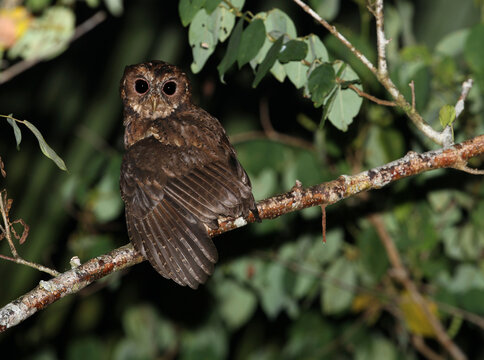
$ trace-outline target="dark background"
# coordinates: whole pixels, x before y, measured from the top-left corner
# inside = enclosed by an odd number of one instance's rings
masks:
[[[270,75],[254,90],[251,86],[253,73],[248,65],[239,71],[234,67],[225,77],[226,85],[220,83],[216,67],[224,55],[226,44],[220,45],[199,74],[190,73],[192,57],[186,29],[180,23],[177,1],[127,1],[122,16],[112,16],[73,44],[60,56],[39,64],[0,87],[0,113],[28,120],[37,126],[50,146],[65,160],[69,172],[62,172],[40,152],[35,138],[25,127],[19,152],[15,148],[15,140],[10,125],[0,119],[0,152],[7,174],[2,184],[14,200],[11,219],[22,218],[31,228],[26,244],[17,247],[23,257],[63,271],[69,268],[69,259],[76,254],[84,261],[128,242],[120,200],[116,200],[123,133],[119,85],[124,66],[153,59],[161,59],[184,68],[192,79],[194,101],[221,120],[231,136],[261,128],[258,114],[261,101],[268,104],[272,124],[277,131],[313,142],[317,136],[295,120],[301,113],[318,123],[321,112],[286,80],[282,85]],[[61,300],[14,328],[0,335],[0,355],[6,358],[70,359],[85,358],[216,358],[223,357],[240,358],[280,358],[279,350],[299,337],[297,325],[322,333],[315,343],[330,344],[323,352],[299,353],[295,350],[286,350],[284,357],[291,358],[353,357],[361,342],[349,346],[347,333],[358,324],[357,332],[390,342],[395,349],[405,349],[398,358],[414,358],[417,353],[403,340],[398,340],[395,320],[386,312],[372,325],[351,311],[324,318],[324,326],[310,322],[322,316],[317,291],[300,300],[300,311],[298,317],[283,311],[272,317],[261,304],[240,327],[231,330],[221,325],[224,340],[211,341],[209,326],[217,316],[220,301],[214,285],[203,286],[198,291],[183,288],[159,276],[145,263],[97,282],[78,294]],[[385,110],[378,119],[390,119],[388,125],[371,115],[376,107],[365,101],[362,112],[346,134],[326,123],[323,135],[329,145],[329,150],[317,149],[308,163],[317,170],[309,169],[304,163],[288,176],[285,165],[307,155],[303,150],[257,142],[236,143],[242,163],[262,187],[255,190],[264,195],[262,172],[265,168],[273,170],[268,195],[289,190],[287,184],[297,178],[309,185],[335,178],[343,173],[360,171],[372,164],[371,160],[354,161],[368,155],[368,126],[380,127],[382,133],[397,134],[402,147],[380,156],[384,160],[393,160],[411,149],[418,150],[426,145],[399,111]],[[392,211],[408,202],[414,207],[426,201],[429,193],[440,189],[482,195],[480,182],[471,176],[454,172],[440,172],[432,178],[407,180],[364,199],[351,199],[328,210],[328,230],[338,230],[350,246],[358,246],[359,240],[355,233],[364,228],[360,222],[372,211]],[[234,260],[253,256],[261,262],[283,245],[294,242],[303,234],[320,235],[321,221],[316,213],[286,215],[283,219],[248,226],[215,239],[220,255],[219,271],[210,282],[214,283],[225,277],[234,278],[227,269]],[[433,51],[436,43],[445,35],[455,30],[470,27],[479,22],[479,11],[472,1],[448,1],[404,2],[413,5],[413,33],[416,42]],[[0,260],[0,306],[7,303],[36,286],[39,280],[50,278],[35,270]],[[374,60],[373,25],[362,3],[344,0],[334,23],[359,40]],[[290,15],[300,35],[314,32],[324,40],[327,33],[291,1],[247,1],[244,7],[255,13],[277,7]],[[482,333],[474,325],[465,323],[456,341],[470,352],[470,344],[482,341]],[[208,338],[207,344],[223,342],[224,351],[195,352],[199,332]],[[81,2],[74,7],[78,25],[96,11]],[[436,251],[450,270],[462,260],[447,257],[441,243]],[[386,96],[373,78],[363,86],[371,93],[382,98]],[[449,86],[454,100],[458,98],[460,78],[456,75],[454,87]],[[116,210],[107,218],[99,217],[103,205]],[[466,207],[460,225],[471,220],[473,209]],[[421,273],[417,277],[433,286],[436,279]],[[329,45],[328,49],[335,58],[347,56]],[[400,219],[401,233],[406,232],[410,223]],[[7,243],[1,242],[1,254],[8,254]],[[467,128],[479,129],[476,117]],[[100,204],[103,196],[112,196],[106,205]],[[482,268],[482,256],[471,263]],[[408,45],[403,38],[395,39],[402,47]],[[157,334],[165,340],[148,340]],[[412,259],[412,249],[402,251]],[[369,74],[358,72],[364,82]],[[143,345],[151,350],[141,356]],[[403,2],[388,2],[396,7]],[[171,330],[159,330],[167,325]]]

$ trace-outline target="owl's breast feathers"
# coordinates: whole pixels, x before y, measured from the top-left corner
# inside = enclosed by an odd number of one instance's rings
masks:
[[[234,217],[248,216],[249,212],[257,213],[249,179],[236,157],[235,151],[230,144],[222,127],[216,119],[201,109],[193,108],[177,112],[175,116],[154,120],[144,131],[145,135],[129,147],[123,159],[121,175],[121,193],[126,205],[126,215],[129,235],[136,249],[145,256],[160,274],[181,284],[196,288],[200,283],[204,283],[213,270],[213,265],[217,260],[217,251],[207,232],[207,228],[216,228],[218,216]]]

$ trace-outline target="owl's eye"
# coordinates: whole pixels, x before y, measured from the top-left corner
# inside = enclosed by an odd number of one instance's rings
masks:
[[[135,81],[135,91],[139,94],[145,94],[149,89],[149,85],[147,81],[142,79],[139,79]]]
[[[172,95],[176,92],[177,84],[173,81],[169,81],[163,85],[163,92],[167,95]]]

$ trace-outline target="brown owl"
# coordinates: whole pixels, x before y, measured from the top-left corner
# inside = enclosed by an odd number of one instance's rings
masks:
[[[180,285],[187,285],[195,289],[211,275],[218,257],[216,248],[207,233],[207,229],[216,229],[218,224],[216,219],[220,216],[236,218],[248,216],[250,211],[258,218],[257,208],[252,194],[250,180],[239,162],[223,128],[217,119],[191,102],[191,92],[190,83],[186,75],[176,67],[161,61],[153,61],[126,67],[120,86],[121,97],[124,105],[124,123],[125,129],[124,142],[126,150],[122,163],[120,184],[121,194],[124,201],[128,233],[134,246],[163,277],[172,279]]]

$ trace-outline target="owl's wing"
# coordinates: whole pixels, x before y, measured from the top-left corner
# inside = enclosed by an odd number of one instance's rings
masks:
[[[150,138],[139,142],[129,149],[124,158],[122,167],[121,190],[126,206],[126,217],[129,235],[136,250],[140,252],[162,276],[172,279],[181,285],[187,285],[195,289],[213,273],[214,264],[217,260],[217,251],[207,232],[207,227],[216,228],[215,219],[220,215],[235,217],[243,215],[254,209],[255,205],[247,175],[234,156],[229,154],[218,161],[213,161],[203,153],[193,154],[177,151]],[[162,153],[163,159],[155,159],[149,154]]]

